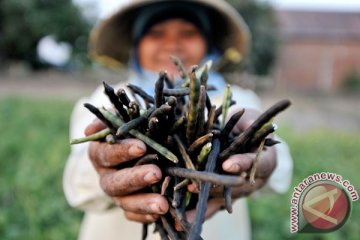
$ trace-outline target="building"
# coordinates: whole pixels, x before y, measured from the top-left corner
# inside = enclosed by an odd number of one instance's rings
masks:
[[[325,12],[309,11],[277,10],[282,38],[282,45],[278,61],[274,71],[275,84],[277,88],[295,88],[305,90],[309,90],[334,91],[340,89],[344,83],[345,78],[351,73],[356,72],[360,74],[360,12],[355,13],[347,12]]]

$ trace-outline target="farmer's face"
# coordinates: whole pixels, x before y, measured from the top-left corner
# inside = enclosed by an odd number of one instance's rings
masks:
[[[187,71],[193,65],[199,64],[207,50],[206,41],[195,25],[181,19],[171,19],[159,23],[152,26],[146,35],[139,41],[139,57],[140,65],[145,69],[159,72],[157,71],[166,70],[171,75],[178,75],[178,73],[175,66],[170,59],[170,55],[174,55],[180,58]]]

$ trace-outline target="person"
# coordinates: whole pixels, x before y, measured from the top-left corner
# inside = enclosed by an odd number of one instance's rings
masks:
[[[90,52],[96,59],[116,61],[129,67],[129,75],[127,81],[123,81],[116,85],[114,89],[125,88],[127,82],[140,86],[150,94],[154,92],[154,85],[160,70],[164,70],[175,79],[179,79],[179,74],[169,56],[174,55],[180,58],[187,70],[194,64],[202,64],[211,59],[216,64],[227,48],[235,48],[242,56],[246,55],[250,39],[247,27],[241,17],[229,4],[221,0],[162,1],[146,0],[131,1],[109,18],[99,23],[91,33]],[[165,198],[156,193],[142,193],[137,191],[159,181],[163,174],[156,165],[150,164],[117,170],[114,166],[142,156],[148,147],[138,139],[125,139],[113,145],[102,142],[93,142],[73,146],[65,168],[63,182],[65,195],[70,205],[86,211],[79,235],[79,240],[104,239],[140,239],[142,224],[154,222],[161,214],[165,214],[169,208],[169,204]],[[204,224],[202,233],[203,239],[251,239],[250,224],[245,197],[255,192],[260,194],[267,191],[278,192],[285,192],[290,184],[292,165],[292,161],[286,143],[282,143],[263,152],[254,186],[249,183],[233,189],[234,211],[231,215],[223,211],[223,199],[214,197],[209,201],[206,215],[208,219]],[[82,105],[86,102],[99,106],[111,106],[100,86],[90,97],[80,99],[75,106],[71,117],[70,138],[76,138],[94,133],[105,126],[94,118]],[[240,108],[246,108],[245,114],[233,130],[239,132],[247,127],[254,121],[261,111],[260,101],[254,92],[232,85],[233,98],[238,103],[229,110],[233,112]],[[254,153],[232,155],[221,165],[225,172],[237,174],[249,170],[255,157]],[[211,93],[212,102],[219,106],[222,100],[222,95],[226,82],[220,73],[210,70],[208,83],[217,87],[218,91]],[[190,222],[194,217],[194,210],[186,213]],[[149,233],[148,239],[159,239],[157,234]]]

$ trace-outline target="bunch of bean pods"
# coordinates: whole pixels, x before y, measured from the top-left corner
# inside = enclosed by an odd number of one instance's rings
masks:
[[[230,214],[232,212],[231,199],[231,187],[243,185],[247,180],[253,182],[261,151],[278,143],[269,136],[276,128],[272,121],[273,117],[290,105],[290,100],[281,100],[260,115],[252,125],[244,131],[236,135],[231,131],[244,113],[244,108],[231,116],[227,116],[230,106],[236,103],[232,99],[232,94],[229,85],[225,90],[222,105],[217,107],[212,104],[207,92],[215,89],[207,84],[208,72],[211,63],[207,63],[200,68],[195,65],[187,74],[179,60],[173,56],[174,63],[177,67],[183,81],[181,85],[175,86],[166,72],[160,72],[155,85],[155,92],[153,96],[145,92],[139,87],[131,84],[127,85],[132,96],[128,96],[124,89],[115,90],[104,82],[104,91],[113,105],[113,109],[99,108],[89,104],[83,105],[106,124],[107,128],[89,136],[71,140],[71,144],[75,144],[90,141],[104,141],[114,145],[118,140],[131,137],[138,138],[148,145],[147,153],[143,157],[118,166],[119,169],[149,163],[156,164],[163,171],[163,179],[158,183],[142,191],[160,193],[169,200],[170,209],[168,213],[160,217],[155,223],[155,229],[161,235],[162,239],[186,239],[195,240],[202,239],[200,235],[212,186],[223,186],[225,207]],[[231,155],[257,151],[255,160],[250,171],[236,176],[224,173],[221,169],[221,163]],[[196,208],[195,221],[190,224],[186,218],[185,211]],[[190,193],[187,188],[187,184],[194,184],[199,193]],[[142,239],[146,239],[148,226],[144,223]],[[175,221],[180,224],[183,230],[178,232],[175,228]]]

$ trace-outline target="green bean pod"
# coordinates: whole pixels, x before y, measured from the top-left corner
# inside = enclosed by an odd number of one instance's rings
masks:
[[[130,134],[137,138],[141,140],[146,144],[152,148],[160,154],[169,160],[175,163],[179,162],[178,161],[178,158],[170,151],[166,148],[161,145],[140,132],[137,130],[133,129],[129,131]]]
[[[231,86],[229,85],[227,85],[226,89],[225,89],[223,101],[222,110],[222,122],[221,129],[223,129],[225,127],[227,115],[229,110],[232,98]]]
[[[69,140],[71,145],[76,144],[83,143],[85,142],[99,140],[106,137],[107,135],[111,133],[111,130],[109,128],[105,128],[107,129],[104,129],[91,135],[86,136],[86,137]]]

